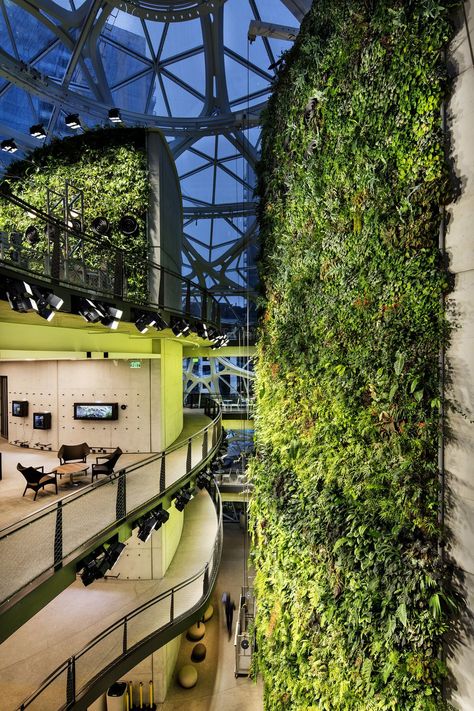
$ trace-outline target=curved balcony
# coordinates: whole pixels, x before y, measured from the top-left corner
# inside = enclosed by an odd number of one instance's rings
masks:
[[[96,546],[108,540],[126,521],[134,521],[153,507],[161,499],[169,497],[192,478],[217,451],[221,437],[221,412],[215,407],[205,413],[215,418],[208,425],[184,440],[179,440],[166,450],[120,470],[112,477],[96,481],[13,524],[0,531],[0,557],[3,573],[0,579],[0,614],[5,613],[29,593],[52,577],[55,572],[79,559]],[[9,635],[8,624],[4,625],[3,639]]]
[[[186,542],[181,544],[160,586],[165,586],[174,579],[179,571],[189,567],[190,551],[185,547],[195,547],[195,538],[202,534],[202,509],[213,505],[216,514],[213,539],[209,544],[208,550],[195,562],[199,569],[187,578],[168,587],[103,630],[79,652],[64,660],[20,706],[17,711],[34,711],[76,709],[84,710],[119,677],[124,675],[144,658],[184,630],[193,622],[200,618],[209,601],[218,572],[222,548],[222,505],[218,488],[212,485],[210,497],[202,492],[197,503],[201,509],[190,525]]]
[[[106,238],[100,239],[67,225],[17,197],[3,193],[2,197],[23,210],[37,229],[30,240],[19,232],[0,233],[0,267],[5,276],[18,279],[33,278],[40,285],[55,286],[88,298],[96,297],[115,300],[132,308],[144,307],[190,318],[194,318],[219,327],[219,304],[210,292],[185,277],[151,261],[136,253],[128,252],[111,244]]]

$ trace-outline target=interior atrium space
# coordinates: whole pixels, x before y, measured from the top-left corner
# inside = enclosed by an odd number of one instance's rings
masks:
[[[474,711],[474,188],[474,2],[470,0],[0,0],[0,708],[8,711]]]

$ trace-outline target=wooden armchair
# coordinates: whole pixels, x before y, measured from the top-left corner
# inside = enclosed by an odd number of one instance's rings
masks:
[[[100,455],[96,457],[96,463],[92,465],[92,476],[91,481],[100,474],[109,475],[113,474],[113,471],[116,464],[123,452],[118,446],[113,452],[105,455]],[[102,463],[98,463],[100,459],[106,460]]]
[[[69,462],[75,461],[78,462],[86,462],[87,456],[90,452],[90,448],[86,442],[80,444],[74,445],[62,445],[58,452],[58,456],[60,460],[60,464],[63,465]]]
[[[44,473],[44,466],[36,467],[23,467],[19,462],[16,467],[22,474],[26,480],[26,486],[22,496],[24,496],[28,488],[29,488],[36,492],[33,500],[36,500],[37,494],[39,490],[49,484],[55,484],[55,493],[58,494],[57,479],[56,473],[55,471]]]

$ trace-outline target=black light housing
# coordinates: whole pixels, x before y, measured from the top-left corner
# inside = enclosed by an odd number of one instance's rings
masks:
[[[108,115],[109,120],[113,123],[122,123],[122,120],[120,110],[117,108],[113,108],[109,110]]]
[[[129,215],[124,215],[120,220],[118,226],[123,235],[130,236],[137,234],[139,229],[138,222],[134,217]]]
[[[38,311],[38,306],[34,297],[32,287],[27,282],[13,281],[7,282],[6,295],[11,308],[16,312],[25,313],[32,310]]]
[[[176,509],[181,512],[183,511],[185,507],[193,497],[194,492],[187,488],[183,488],[175,495],[175,499],[174,504]]]
[[[1,150],[5,151],[6,152],[12,153],[17,152],[18,148],[14,140],[12,139],[7,139],[1,142]]]
[[[84,298],[79,301],[80,302],[78,310],[78,314],[84,318],[87,322],[92,323],[98,323],[103,315],[99,307],[91,300]]]
[[[102,235],[107,235],[110,231],[110,226],[109,221],[104,216],[98,216],[92,221],[91,226],[92,230],[95,234]]]
[[[159,508],[152,511],[145,517],[139,521],[139,528],[137,536],[142,542],[147,542],[154,530],[158,530],[161,526],[163,524],[167,522],[169,518],[169,514],[166,510]]]
[[[77,309],[77,313],[90,323],[96,323],[100,322],[103,325],[114,330],[117,329],[121,318],[123,314],[122,310],[116,308],[112,305],[95,302],[86,298],[81,298]]]
[[[35,124],[37,125],[32,125],[29,130],[29,132],[31,136],[36,138],[39,140],[44,140],[46,137],[46,132],[42,124]]]
[[[113,568],[119,559],[123,552],[126,546],[126,544],[122,542],[116,542],[112,543],[106,551],[106,558],[108,563],[109,569]]]
[[[182,336],[185,337],[190,334],[190,326],[188,322],[184,319],[180,318],[181,319],[173,319],[171,324],[171,328],[175,336],[180,337]]]
[[[81,126],[80,119],[78,114],[70,114],[66,116],[65,121],[66,126],[71,129],[73,130],[77,130],[81,128]]]
[[[202,338],[204,339],[208,339],[209,337],[209,330],[207,324],[204,322],[198,322],[195,327],[197,335]]]
[[[33,225],[31,225],[26,228],[24,235],[26,240],[33,246],[37,244],[40,240],[39,230]]]
[[[214,478],[210,472],[201,472],[198,476],[196,480],[196,484],[200,490],[204,488],[209,489],[211,484],[214,480]]]

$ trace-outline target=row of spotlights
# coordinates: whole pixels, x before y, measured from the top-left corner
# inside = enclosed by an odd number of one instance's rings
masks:
[[[117,226],[118,230],[126,236],[131,236],[136,234],[139,230],[139,226],[137,220],[132,215],[125,215],[120,220]],[[110,222],[104,217],[97,217],[92,221],[91,226],[93,232],[98,235],[103,236],[107,235],[110,231]],[[31,225],[26,228],[24,235],[25,239],[33,246],[40,242],[40,231],[35,225]],[[74,214],[70,214],[67,224],[68,226],[78,232],[83,232],[83,227],[82,222]],[[49,224],[45,228],[46,235],[53,232],[55,228]]]
[[[7,284],[6,295],[11,308],[16,312],[25,313],[31,311],[35,311],[41,317],[50,322],[55,315],[61,308],[64,303],[62,299],[53,293],[39,288],[26,282],[12,281]]]
[[[125,544],[121,542],[114,542],[106,549],[102,546],[85,559],[79,565],[78,569],[82,582],[86,587],[96,580],[104,577],[106,573],[114,567],[125,549]]]
[[[84,318],[88,323],[99,323],[111,329],[116,330],[123,314],[122,310],[118,309],[111,305],[93,301],[87,298],[82,298],[79,303],[78,314]]]

